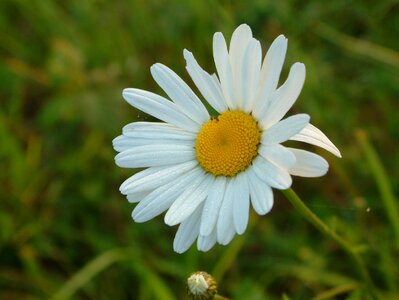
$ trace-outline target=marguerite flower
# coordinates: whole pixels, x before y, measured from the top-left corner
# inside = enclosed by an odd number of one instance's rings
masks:
[[[287,48],[287,40],[282,34],[274,40],[262,63],[262,52],[260,42],[253,38],[251,29],[243,23],[234,32],[228,49],[223,35],[219,32],[213,36],[213,53],[217,74],[210,75],[200,67],[191,52],[184,50],[187,71],[205,100],[219,115],[211,117],[203,103],[184,81],[167,66],[157,63],[151,67],[152,76],[172,101],[151,92],[133,88],[124,89],[123,96],[128,103],[164,122],[135,122],[124,126],[122,135],[114,139],[113,144],[118,153],[115,158],[117,166],[128,168],[147,168],[129,178],[119,188],[131,203],[138,203],[131,215],[136,222],[145,222],[166,211],[165,223],[171,226],[180,224],[173,245],[176,252],[183,253],[197,240],[198,250],[207,251],[217,243],[227,245],[236,234],[243,234],[248,224],[250,204],[258,215],[266,215],[273,206],[273,189],[288,189],[292,182],[291,175],[307,177],[323,176],[328,170],[328,162],[320,156],[304,150],[285,147],[280,144],[288,140],[300,141],[319,146],[340,157],[340,152],[321,131],[309,123],[310,116],[299,114],[282,119],[296,100],[302,88],[305,77],[305,65],[297,62],[292,66],[287,79],[283,85],[277,87]]]

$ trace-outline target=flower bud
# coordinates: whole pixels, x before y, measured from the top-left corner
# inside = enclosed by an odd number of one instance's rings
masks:
[[[215,281],[212,276],[205,272],[200,271],[191,274],[187,280],[187,288],[188,294],[190,299],[195,300],[209,300],[213,299],[217,292],[217,285]]]

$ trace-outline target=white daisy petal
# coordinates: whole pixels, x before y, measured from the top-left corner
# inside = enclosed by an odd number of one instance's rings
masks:
[[[284,84],[272,95],[270,102],[267,109],[260,122],[263,128],[267,128],[281,120],[295,102],[299,95],[303,86],[306,74],[305,64],[300,63],[295,63],[291,68],[288,78]]]
[[[200,206],[191,216],[191,217],[182,222],[178,229],[174,240],[173,247],[175,252],[180,253],[187,251],[194,242],[198,236],[199,229],[202,210]]]
[[[137,203],[139,202],[146,197],[149,193],[149,191],[145,191],[143,192],[131,193],[126,195],[128,202],[133,203]]]
[[[323,132],[313,125],[312,124],[308,124],[298,133],[290,138],[290,140],[292,140],[304,142],[321,147],[338,157],[342,157],[340,152],[337,148],[326,136]]]
[[[183,176],[179,177],[168,183],[159,187],[151,192],[143,199],[140,202],[135,208],[132,213],[133,219],[137,222],[144,222],[150,219],[155,217],[163,212],[168,209],[184,190],[188,188],[192,182],[192,180],[198,176],[202,176],[202,170],[199,168],[195,168]]]
[[[294,154],[285,147],[279,144],[270,145],[264,146],[266,145],[261,144],[258,150],[259,154],[276,165],[277,165],[283,168],[288,169],[292,168],[295,164],[296,159]]]
[[[214,33],[213,44],[213,49],[215,65],[217,70],[225,100],[227,105],[230,109],[236,109],[237,105],[234,100],[234,86],[231,67],[229,57],[225,40],[223,36],[220,32]]]
[[[259,156],[254,159],[252,167],[255,172],[260,179],[264,181],[270,186],[277,189],[286,189],[290,187],[292,183],[292,179],[287,169],[284,169],[268,161],[262,157]]]
[[[122,194],[129,194],[133,193],[146,191],[150,191],[162,185],[167,183],[191,170],[196,167],[198,163],[195,161],[190,161],[185,163],[174,165],[166,167],[153,167],[149,168],[137,173],[126,180],[121,184],[120,190]]]
[[[123,96],[126,101],[133,106],[152,116],[181,128],[185,129],[189,131],[197,132],[201,125],[189,118],[189,117],[179,110],[178,106],[172,102],[160,96],[150,92],[138,89],[129,88],[123,90]]]
[[[216,232],[216,226],[211,233],[212,234],[206,235],[208,236],[199,235],[197,243],[197,246],[198,250],[205,252],[209,251],[216,243],[217,239]],[[204,211],[203,210],[202,216],[204,215]]]
[[[242,64],[242,59],[245,50],[248,44],[252,38],[252,32],[250,27],[246,24],[242,24],[236,28],[233,33],[230,41],[229,54],[231,64],[233,71],[241,70]]]
[[[231,242],[234,237],[236,233],[232,218],[230,218],[230,222],[227,226],[223,236],[220,237],[220,239],[217,239],[218,243],[222,245],[227,245]]]
[[[145,222],[159,215],[168,209],[172,204],[175,199],[183,192],[183,188],[176,188],[173,181],[158,188],[152,192],[146,197],[142,200],[139,203],[135,208],[132,213],[132,217],[135,222],[140,223]],[[173,195],[170,191],[172,190],[174,191]]]
[[[167,94],[181,109],[188,116],[193,120],[200,124],[206,122],[209,118],[209,114],[204,106],[200,100],[194,93],[186,83],[174,72],[166,66],[162,64],[158,63],[151,66],[151,72],[153,77],[158,84]]]
[[[298,115],[291,116],[275,124],[271,127],[265,131],[261,139],[261,143],[265,145],[279,144],[291,138],[302,130],[309,123],[310,117],[305,114],[296,114]]]
[[[134,122],[136,123],[131,123],[123,127],[123,135],[116,137],[113,141],[113,146],[116,151],[121,152],[138,146],[151,145],[165,145],[169,144],[174,145],[178,144],[181,145],[185,145],[194,147],[196,135],[190,132],[181,129],[173,125],[165,123],[147,122]]]
[[[127,151],[133,148],[144,146],[157,145],[158,149],[164,145],[177,145],[189,147],[193,149],[195,142],[194,140],[187,140],[178,138],[176,139],[171,136],[169,137],[166,135],[161,138],[138,138],[122,135],[113,140],[113,146],[116,151],[121,152]]]
[[[243,68],[248,69],[243,60],[248,44],[252,38],[252,33],[250,28],[247,24],[242,24],[233,32],[232,37],[230,42],[229,55],[230,62],[233,76],[234,86],[234,97],[235,101],[238,105],[237,107],[241,109],[243,108],[243,100],[242,87],[247,88],[242,84],[245,80],[244,75],[242,71]]]
[[[192,213],[206,198],[208,194],[208,190],[214,179],[212,175],[202,173],[193,180],[193,185],[185,190],[176,200],[171,206],[165,216],[165,223],[171,226],[175,225],[183,221],[192,214]]]
[[[236,176],[227,181],[226,189],[221,206],[218,220],[217,221],[217,240],[221,245],[226,245],[231,236],[231,228],[234,232],[233,215],[233,201],[234,197],[237,192],[236,181]]]
[[[273,205],[273,194],[272,190],[269,185],[268,185],[257,176],[253,169],[254,168],[249,168],[248,173],[248,178],[251,178],[248,180],[250,191],[250,197],[252,206],[256,213],[260,215],[264,215],[268,213],[271,209]]]
[[[149,176],[152,176],[160,171],[167,169],[169,169],[166,167],[152,167],[138,172],[124,181],[121,185],[119,189],[121,193],[125,195],[144,192],[147,192],[153,189],[153,188],[146,189],[142,190],[138,190],[130,189],[130,188],[135,181],[141,181],[145,178]],[[184,172],[186,171],[188,170],[184,170]],[[193,167],[189,168],[192,169]],[[153,187],[156,188],[157,186]]]
[[[270,100],[271,95],[275,92],[283,65],[285,58],[287,47],[287,40],[282,34],[275,39],[267,52],[263,63],[261,68],[261,72],[258,89],[257,90],[257,95],[256,99],[252,113],[256,119],[260,120],[267,108]]]
[[[171,124],[166,123],[152,122],[136,122],[125,125],[122,130],[124,136],[135,138],[156,139],[163,139],[186,140],[195,140],[196,136],[196,133],[186,131]]]
[[[287,149],[294,154],[296,158],[296,162],[294,166],[290,168],[289,173],[296,176],[309,177],[317,177],[325,175],[327,172],[329,167],[328,163],[325,159],[318,155],[311,152],[299,149],[289,148]]]
[[[220,84],[217,78],[216,79],[205,71],[199,66],[192,53],[185,49],[184,50],[184,57],[186,61],[186,68],[190,76],[200,92],[210,105],[217,111],[221,113],[227,110],[227,105],[224,99]]]
[[[241,76],[241,100],[242,106],[240,106],[246,113],[250,113],[253,109],[256,90],[260,76],[261,58],[262,53],[261,48],[260,42],[254,39],[253,38],[248,45],[244,54],[242,67],[240,72]],[[237,87],[240,83],[236,83]]]
[[[115,138],[114,138],[112,142],[114,150],[118,152],[122,152],[129,149],[134,146],[144,145],[140,142],[122,135],[119,136]]]
[[[216,224],[219,213],[220,207],[223,199],[226,186],[226,177],[222,176],[215,177],[215,180],[211,187],[210,185],[209,193],[204,205],[204,212],[202,216],[200,231],[200,234],[204,236],[208,236],[212,231]]]
[[[170,144],[166,145],[148,145],[133,147],[116,155],[115,161],[118,166],[126,168],[136,168],[158,166],[163,166],[195,160],[195,151],[192,145],[185,145]]]
[[[233,217],[235,229],[239,235],[243,234],[246,229],[248,223],[249,213],[249,190],[248,181],[246,173],[241,172],[236,178],[237,178],[236,182],[237,186],[237,193],[234,194],[233,203]]]

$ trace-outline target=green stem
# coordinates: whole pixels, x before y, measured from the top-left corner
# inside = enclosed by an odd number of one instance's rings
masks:
[[[291,203],[298,212],[306,219],[317,229],[322,233],[335,241],[353,260],[360,275],[363,279],[366,286],[370,294],[374,300],[378,299],[373,282],[372,282],[371,278],[362,258],[360,256],[349,243],[339,236],[308,208],[295,192],[290,188],[282,191],[285,196]]]

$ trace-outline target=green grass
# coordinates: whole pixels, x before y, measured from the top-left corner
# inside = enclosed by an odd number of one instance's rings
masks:
[[[194,247],[182,256],[173,252],[172,243],[176,229],[164,225],[162,216],[144,224],[135,224],[129,217],[133,208],[118,191],[119,184],[134,172],[115,167],[111,142],[126,123],[149,118],[123,101],[120,91],[126,87],[136,87],[162,93],[150,76],[149,67],[156,62],[162,62],[172,68],[193,86],[186,71],[182,52],[185,47],[193,52],[201,65],[210,72],[214,71],[211,42],[214,31],[222,31],[228,38],[237,25],[244,22],[250,25],[265,50],[276,36],[282,33],[290,40],[282,81],[294,61],[303,61],[307,68],[307,77],[303,91],[292,112],[309,112],[313,123],[323,130],[341,150],[343,158],[339,160],[321,149],[309,148],[327,158],[331,167],[327,176],[315,179],[295,178],[293,188],[315,214],[352,245],[364,260],[381,299],[399,299],[399,271],[397,267],[399,250],[399,225],[397,196],[399,184],[398,128],[399,62],[399,2],[386,0],[373,2],[339,0],[331,1],[219,1],[174,0],[99,1],[0,0],[0,182],[0,299],[185,299],[185,280],[192,271],[204,270],[218,277],[220,294],[236,299],[370,299],[352,261],[336,242],[318,232],[293,208],[280,192],[275,191],[275,206],[270,214],[259,219],[252,215],[250,228],[227,247],[217,246],[208,253],[200,253]]]

